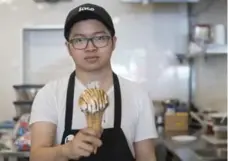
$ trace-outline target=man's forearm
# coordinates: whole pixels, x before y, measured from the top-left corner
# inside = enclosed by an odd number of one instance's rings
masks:
[[[155,153],[153,152],[151,156],[151,159],[147,160],[150,161],[157,161]]]
[[[136,161],[157,161],[155,154],[151,154],[150,156],[147,156],[139,158],[140,157],[136,158]]]
[[[155,152],[153,151],[151,154],[150,159],[147,160],[149,161],[157,161]]]
[[[136,161],[157,161],[156,157],[155,148],[154,144],[152,139],[146,139],[148,140],[143,140],[135,143],[134,145],[135,153]]]
[[[45,161],[68,161],[66,146],[66,144],[64,145],[60,145],[53,147],[43,147],[31,149],[30,157],[31,161],[42,161],[40,160]]]

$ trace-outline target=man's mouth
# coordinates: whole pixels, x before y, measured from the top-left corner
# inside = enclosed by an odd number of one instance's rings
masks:
[[[88,56],[90,57],[85,57],[85,60],[90,63],[94,63],[100,58],[97,56]]]

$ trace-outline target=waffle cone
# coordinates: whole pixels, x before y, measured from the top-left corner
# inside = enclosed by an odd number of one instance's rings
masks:
[[[96,131],[97,135],[100,135],[102,132],[102,118],[105,110],[108,105],[108,96],[105,92],[104,90],[95,88],[88,88],[81,94],[78,101],[79,105],[79,106],[84,113],[87,121],[87,124],[88,128],[91,128]],[[96,155],[97,149],[97,147],[94,147],[94,152]]]
[[[94,129],[98,134],[101,133],[102,129],[102,119],[104,111],[100,111],[93,114],[91,113],[86,114],[87,126],[90,128]]]
[[[87,124],[88,127],[93,129],[95,130],[97,134],[101,134],[102,130],[102,119],[104,111],[100,111],[93,114],[91,113],[86,114]],[[97,152],[97,147],[94,147],[94,154],[98,153]]]

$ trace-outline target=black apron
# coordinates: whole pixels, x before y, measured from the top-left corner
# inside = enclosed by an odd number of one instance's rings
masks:
[[[104,129],[101,138],[102,142],[102,146],[98,148],[98,150],[96,154],[92,154],[88,157],[84,157],[78,160],[81,161],[135,161],[135,160],[131,152],[129,147],[125,136],[124,133],[121,128],[121,114],[122,110],[121,103],[121,94],[119,81],[117,76],[114,72],[113,74],[114,91],[115,107],[114,105],[115,110],[114,117],[114,128],[112,128]],[[73,137],[80,129],[72,129],[72,125],[73,111],[74,106],[73,105],[75,101],[74,97],[75,77],[76,75],[74,71],[70,76],[68,85],[66,103],[65,124],[65,131],[64,131],[61,144],[65,144],[68,140],[72,139]]]

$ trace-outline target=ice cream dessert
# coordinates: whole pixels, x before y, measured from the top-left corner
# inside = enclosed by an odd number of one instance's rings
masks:
[[[101,133],[102,127],[102,120],[104,112],[107,107],[109,102],[108,97],[108,96],[104,90],[99,88],[97,83],[91,83],[86,90],[85,89],[81,95],[80,95],[78,103],[81,110],[85,115],[87,122],[87,124],[89,128],[93,128],[97,133]]]

